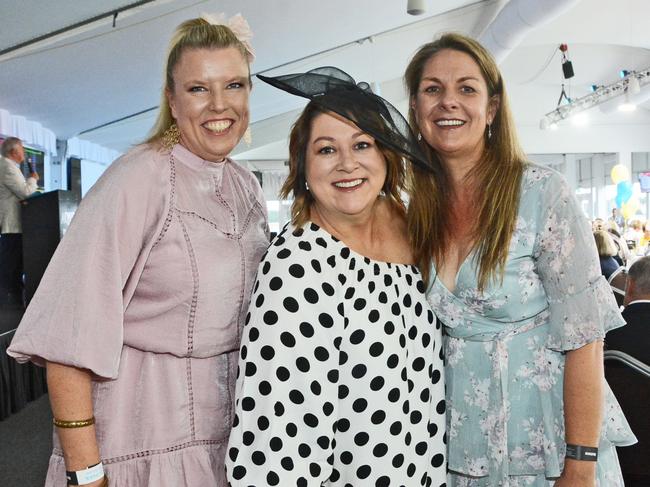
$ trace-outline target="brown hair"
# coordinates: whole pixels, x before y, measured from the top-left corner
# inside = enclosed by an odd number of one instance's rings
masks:
[[[468,54],[478,65],[487,86],[489,99],[499,101],[491,127],[492,137],[485,136],[485,148],[482,158],[468,176],[474,182],[477,189],[477,220],[482,224],[474,229],[474,236],[479,268],[478,279],[479,290],[484,289],[487,283],[498,275],[502,278],[508,253],[510,240],[515,227],[525,157],[519,145],[502,77],[495,61],[485,48],[476,41],[460,34],[450,33],[422,46],[413,57],[406,70],[404,78],[411,101],[417,97],[421,78],[426,63],[441,50],[450,49]],[[416,261],[426,283],[430,276],[432,262],[441,265],[449,245],[452,228],[448,216],[452,211],[452,187],[448,172],[433,149],[423,139],[420,144],[429,157],[434,171],[430,173],[412,165],[408,180],[412,195],[408,212],[408,226]],[[409,121],[414,130],[418,131],[413,106],[409,104]]]
[[[244,59],[250,62],[252,55],[229,27],[222,25],[215,25],[202,18],[196,18],[184,22],[179,25],[170,40],[164,74],[165,84],[162,91],[158,117],[145,143],[158,143],[166,131],[174,122],[166,93],[174,91],[174,82],[173,73],[185,50],[192,49],[212,49],[233,47],[239,51]]]
[[[292,222],[295,226],[303,226],[310,218],[310,210],[314,200],[312,195],[306,188],[306,157],[313,121],[318,115],[329,113],[314,102],[310,101],[292,127],[289,143],[289,174],[280,191],[281,198],[286,199],[293,193],[294,200],[291,208]],[[382,188],[392,207],[402,214],[407,213],[400,194],[405,189],[405,171],[402,157],[398,154],[382,145],[379,141],[375,140],[378,148],[386,162],[386,178]],[[356,107],[350,107],[352,116]]]

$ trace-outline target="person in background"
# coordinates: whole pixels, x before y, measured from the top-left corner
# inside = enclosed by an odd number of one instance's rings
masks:
[[[290,135],[290,173],[282,189],[283,198],[293,194],[292,220],[275,239],[261,264],[243,335],[236,394],[236,414],[226,463],[231,487],[293,486],[310,487],[444,485],[446,472],[444,433],[444,386],[442,378],[441,330],[426,302],[425,289],[413,260],[406,231],[405,210],[401,197],[404,186],[404,156],[427,167],[405,119],[388,102],[370,92],[367,82],[358,84],[347,74],[333,67],[273,78],[258,76],[275,87],[312,99],[296,122]]]
[[[628,247],[627,243],[622,237],[617,226],[614,222],[610,221],[607,226],[607,230],[612,238],[617,249],[617,254],[615,258],[620,265],[624,266],[628,266],[632,259],[632,255]]]
[[[650,366],[650,255],[640,258],[633,263],[628,271],[624,302],[623,318],[626,320],[627,326],[608,332],[606,339],[607,348],[624,352],[628,354]]]
[[[413,196],[409,208],[409,228],[417,260],[429,287],[428,300],[445,326],[449,485],[469,487],[507,485],[572,487],[623,486],[614,445],[627,445],[636,441],[604,379],[602,343],[606,330],[624,325],[610,287],[600,273],[594,242],[588,223],[568,184],[556,171],[528,162],[518,144],[502,76],[493,58],[477,41],[459,34],[447,34],[421,47],[407,66],[405,79],[410,98],[409,113],[412,126],[420,133],[423,150],[427,150],[434,172],[426,172],[413,165]]]
[[[618,213],[618,210],[615,206],[612,210],[611,217],[610,215],[609,221],[614,223],[619,227],[617,228],[624,229],[625,227],[625,220],[623,216]]]
[[[640,220],[631,220],[623,236],[627,242],[632,242],[632,246],[629,247],[632,253],[636,255],[641,255],[641,240],[644,234],[642,228],[642,224]]]
[[[592,222],[592,230],[593,232],[606,229],[605,228],[605,223],[603,219],[599,218],[595,218]]]
[[[639,438],[639,444],[631,448],[618,449],[619,459],[624,476],[626,487],[647,487],[650,483],[650,470],[647,465],[650,454],[650,423],[649,414],[650,383],[645,376],[619,360],[610,359],[605,362],[607,376],[621,402],[634,432]],[[627,323],[624,327],[615,329],[608,332],[605,339],[606,350],[622,352],[650,367],[650,256],[638,258],[630,267],[628,272],[623,303],[625,307],[622,314]]]
[[[39,286],[9,348],[9,354],[23,362],[29,360],[47,367],[48,385],[56,432],[46,485],[56,487],[71,485],[137,487],[226,486],[224,459],[231,422],[239,341],[257,266],[268,244],[268,228],[264,196],[254,175],[227,157],[248,128],[251,48],[249,27],[240,15],[228,21],[206,16],[183,22],[174,33],[167,56],[164,87],[158,120],[150,138],[113,163],[82,201]]]
[[[20,201],[26,198],[36,191],[39,174],[33,171],[28,178],[24,177],[20,167],[25,158],[25,152],[21,139],[14,137],[6,138],[0,147],[0,304],[23,305],[23,282],[22,278],[23,270],[22,231]]]
[[[641,255],[648,255],[650,248],[650,219],[642,225],[642,235],[639,242],[640,250]]]
[[[616,259],[618,250],[611,235],[605,230],[594,231],[593,235],[596,245],[596,247],[599,257],[601,273],[607,280],[622,264]]]

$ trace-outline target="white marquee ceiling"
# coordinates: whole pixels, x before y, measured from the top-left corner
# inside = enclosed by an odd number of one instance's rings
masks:
[[[427,14],[413,18],[405,13],[406,0],[203,0],[158,0],[119,14],[115,29],[110,18],[0,57],[0,107],[43,124],[61,140],[156,106],[160,95],[162,62],[168,39],[177,23],[205,12],[243,13],[253,28],[257,58],[252,68],[254,72],[269,71],[274,74],[301,71],[324,64],[340,66],[358,79],[378,83],[382,94],[398,106],[406,106],[400,79],[409,57],[418,46],[442,31],[455,30],[478,36],[505,1],[430,0]],[[569,132],[559,136],[538,131],[539,119],[555,107],[562,82],[559,54],[555,55],[545,70],[541,70],[559,43],[568,43],[576,74],[569,85],[574,98],[586,94],[590,85],[615,82],[618,69],[641,69],[650,66],[650,35],[646,24],[650,14],[650,3],[646,0],[581,0],[564,15],[529,33],[502,65],[525,148],[535,152],[545,143],[549,152],[563,152],[560,142]],[[0,0],[3,27],[0,31],[0,51],[31,39],[136,1],[63,0],[52,2],[32,0],[14,1]],[[254,137],[253,147],[239,147],[239,155],[245,159],[265,160],[286,158],[286,133],[303,101],[257,82],[250,98]],[[117,150],[124,150],[144,137],[156,115],[154,110],[87,133],[81,137]],[[593,109],[593,122],[615,138],[613,131],[621,130],[619,145],[632,134],[650,132],[650,112],[642,109],[631,115],[615,114],[606,116]],[[572,132],[587,141],[588,133]],[[594,144],[603,143],[600,134]]]

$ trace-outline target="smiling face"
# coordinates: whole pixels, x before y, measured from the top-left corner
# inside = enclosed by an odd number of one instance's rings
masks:
[[[249,95],[250,91],[249,70],[247,62],[236,48],[215,49],[189,49],[183,52],[173,72],[174,86],[167,94],[172,114],[180,131],[182,145],[202,159],[215,162],[222,161],[235,147],[248,127],[249,117]]]
[[[449,49],[443,49],[429,59],[424,67],[417,92],[411,101],[412,107],[421,135],[443,160],[458,159],[476,162],[482,155],[485,145],[485,127],[493,121],[498,105],[498,97],[489,97],[487,85],[478,65],[470,55],[460,51]]]
[[[386,179],[386,162],[373,137],[361,131],[356,125],[344,118],[332,113],[323,113],[316,116],[312,122],[310,135],[306,150],[305,167],[306,180],[314,201],[312,208],[325,220],[334,225],[341,222],[358,221],[371,216],[376,201]]]

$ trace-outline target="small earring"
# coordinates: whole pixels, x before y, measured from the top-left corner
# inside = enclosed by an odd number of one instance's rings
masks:
[[[308,190],[310,189],[307,181],[305,181],[305,187],[306,191],[310,191]]]
[[[491,139],[492,133],[491,128],[491,124],[490,122],[487,126],[488,130],[487,132],[488,138],[489,139]]]
[[[423,140],[422,139],[422,136],[420,132],[418,132],[417,139],[419,141]]]
[[[252,133],[249,125],[243,135],[243,139],[245,143],[249,146],[252,144]]]

